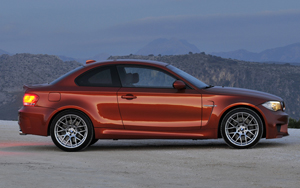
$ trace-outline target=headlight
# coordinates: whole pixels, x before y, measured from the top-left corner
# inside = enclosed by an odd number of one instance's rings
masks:
[[[283,102],[275,101],[269,101],[263,104],[262,105],[268,109],[274,111],[283,110],[284,112],[284,108],[285,108],[283,104]]]

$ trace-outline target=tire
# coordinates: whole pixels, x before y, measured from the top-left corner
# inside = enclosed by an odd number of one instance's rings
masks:
[[[88,145],[90,146],[94,144],[99,140],[97,139],[93,138],[90,144]]]
[[[228,112],[223,119],[221,125],[221,134],[227,145],[234,148],[240,149],[244,149],[253,147],[258,143],[262,136],[263,132],[263,124],[261,119],[257,113],[250,109],[246,108],[237,108]]]
[[[94,130],[91,122],[89,118],[83,113],[79,111],[71,110],[67,110],[58,114],[53,120],[51,124],[50,131],[52,140],[56,146],[62,150],[70,152],[83,150],[91,143],[94,134]]]

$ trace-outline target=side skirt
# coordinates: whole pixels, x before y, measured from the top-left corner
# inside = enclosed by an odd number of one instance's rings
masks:
[[[216,139],[218,138],[217,129],[212,129],[200,130],[197,132],[165,132],[149,131],[127,130],[112,129],[102,128],[95,128],[95,138],[98,139]]]

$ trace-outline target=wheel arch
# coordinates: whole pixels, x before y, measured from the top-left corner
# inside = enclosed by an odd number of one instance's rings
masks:
[[[67,108],[57,111],[56,112],[51,118],[48,124],[47,133],[48,136],[50,136],[50,128],[52,123],[56,116],[62,112],[70,110],[71,111],[76,111],[81,113],[86,116],[89,120],[93,128],[94,128],[93,122],[89,116],[88,114],[83,111],[79,109],[73,108]]]
[[[238,106],[234,106],[229,108],[225,111],[223,113],[218,124],[218,138],[222,138],[221,133],[221,124],[224,118],[228,112],[237,108],[244,107],[242,108],[247,108],[253,111],[260,117],[263,124],[263,133],[262,138],[265,138],[266,136],[266,124],[265,120],[263,116],[259,110],[251,106],[243,105],[236,105]]]

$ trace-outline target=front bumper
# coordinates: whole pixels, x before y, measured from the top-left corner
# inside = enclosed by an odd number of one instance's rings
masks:
[[[267,109],[261,105],[258,106],[262,112],[265,124],[266,131],[266,135],[265,135],[267,139],[278,138],[280,138],[284,136],[288,136],[288,114],[282,111],[279,111],[275,112],[268,109]]]

